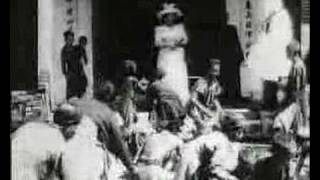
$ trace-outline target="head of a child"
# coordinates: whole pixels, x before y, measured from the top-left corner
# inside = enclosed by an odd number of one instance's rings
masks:
[[[87,37],[85,36],[80,36],[79,39],[79,45],[83,47],[85,47],[87,44]]]

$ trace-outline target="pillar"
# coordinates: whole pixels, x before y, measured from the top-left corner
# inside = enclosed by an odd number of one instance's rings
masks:
[[[88,78],[89,84],[87,90],[87,96],[92,96],[93,89],[92,56],[92,30],[91,7],[91,0],[38,0],[38,67],[38,75],[43,72],[47,72],[49,75],[49,91],[53,108],[58,104],[64,102],[66,97],[66,81],[61,69],[61,50],[64,44],[63,33],[70,28],[75,34],[75,43],[77,43],[77,38],[81,35],[87,36],[88,40],[87,52],[88,60],[88,64],[85,70]]]

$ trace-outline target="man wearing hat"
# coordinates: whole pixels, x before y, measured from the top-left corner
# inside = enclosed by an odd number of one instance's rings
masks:
[[[194,119],[199,123],[205,126],[217,125],[219,128],[220,124],[220,118],[222,114],[222,108],[217,98],[221,94],[222,90],[220,84],[217,79],[220,74],[220,59],[209,59],[208,61],[209,67],[208,72],[206,77],[201,78],[197,81],[192,89],[191,100],[191,114]]]

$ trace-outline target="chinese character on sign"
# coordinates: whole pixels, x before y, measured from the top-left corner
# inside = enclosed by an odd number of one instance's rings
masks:
[[[249,54],[249,49],[251,45],[252,41],[251,43],[252,37],[252,6],[250,0],[247,0],[245,6],[245,35],[246,39],[245,48],[245,55],[248,56]]]
[[[74,1],[72,0],[65,0],[67,3],[67,7],[65,13],[66,11],[66,22],[67,28],[68,30],[72,30],[75,22],[74,11]]]
[[[68,8],[66,12],[67,12],[67,15],[72,16],[73,14],[73,9],[72,8]]]

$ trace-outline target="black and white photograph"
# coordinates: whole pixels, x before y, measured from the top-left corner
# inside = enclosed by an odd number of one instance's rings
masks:
[[[310,0],[10,0],[10,110],[11,180],[310,180]]]

